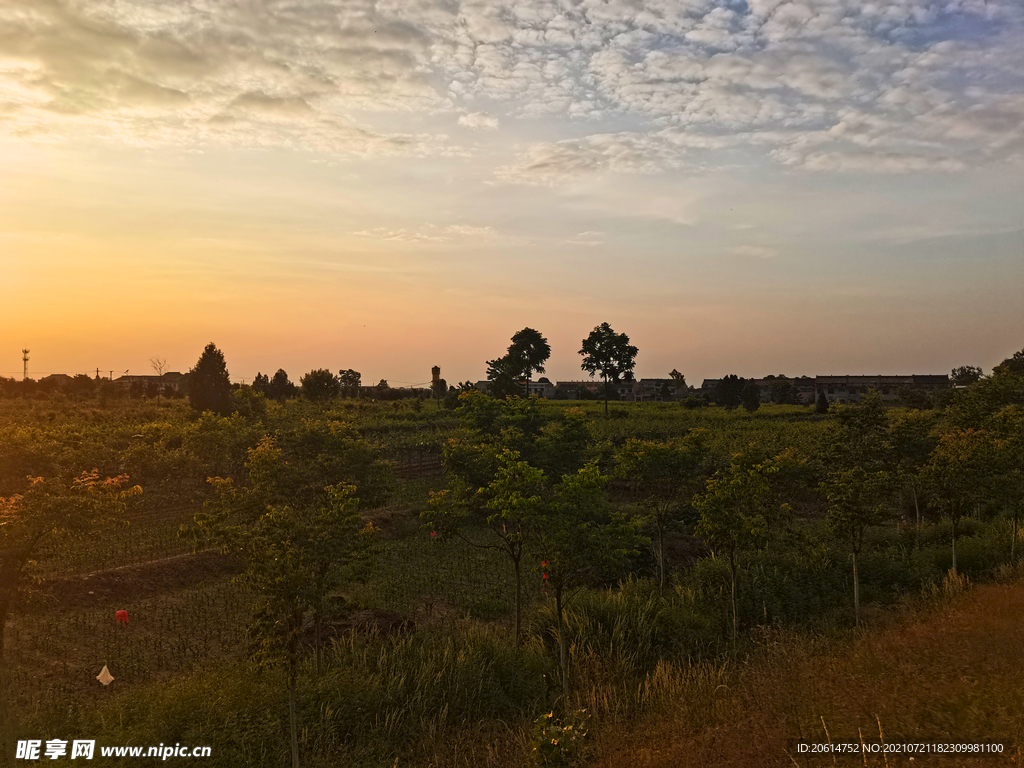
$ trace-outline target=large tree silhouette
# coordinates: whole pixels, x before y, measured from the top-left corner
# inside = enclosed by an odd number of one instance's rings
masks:
[[[629,344],[629,337],[623,333],[615,333],[608,323],[603,323],[594,329],[583,342],[579,354],[583,356],[582,369],[591,375],[600,374],[604,382],[605,415],[608,416],[608,388],[610,383],[618,383],[624,375],[631,376],[634,369],[638,348]]]
[[[188,373],[187,390],[191,407],[198,413],[209,411],[226,416],[231,410],[231,384],[223,353],[211,342],[205,348],[195,366]]]

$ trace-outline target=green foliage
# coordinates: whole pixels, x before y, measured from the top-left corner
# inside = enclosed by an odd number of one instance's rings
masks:
[[[535,445],[534,458],[535,463],[544,470],[548,477],[559,477],[565,474],[573,474],[594,458],[595,446],[593,422],[580,408],[568,408],[545,426]]]
[[[35,565],[39,550],[46,539],[74,529],[86,530],[100,518],[125,512],[126,499],[143,493],[140,486],[129,486],[129,477],[125,475],[103,478],[96,469],[70,477],[29,477],[27,486],[19,493],[7,498],[0,497],[0,666],[3,662],[7,616],[17,601],[19,591],[29,566]],[[9,716],[3,709],[8,691],[0,689],[0,715]]]
[[[815,404],[815,412],[819,414],[824,414],[828,413],[830,405],[826,395],[824,391],[820,391]]]
[[[231,392],[231,401],[232,411],[249,420],[261,420],[266,416],[267,408],[267,399],[265,395],[249,385],[242,385]]]
[[[550,356],[550,347],[546,339],[537,331],[531,328],[524,328],[513,336],[505,356],[487,362],[487,374],[490,385],[490,394],[495,397],[508,397],[518,394],[523,394],[521,384],[530,380],[534,372],[545,373],[544,365]]]
[[[336,376],[330,371],[326,369],[315,369],[302,376],[300,382],[302,395],[311,401],[322,405],[331,399],[337,397],[341,390],[341,384]]]
[[[994,445],[989,435],[983,430],[953,430],[942,434],[922,473],[923,482],[937,504],[950,519],[953,527],[952,550],[952,567],[955,572],[957,567],[956,548],[956,535],[961,519],[985,499],[991,471],[996,461]]]
[[[796,386],[790,379],[779,376],[769,387],[769,393],[771,398],[771,402],[778,404],[793,405],[798,405],[802,404],[802,400]]]
[[[211,342],[205,348],[196,364],[188,373],[186,388],[191,406],[196,413],[210,411],[223,417],[231,413],[231,384],[223,353]]]
[[[754,463],[742,454],[737,454],[728,468],[720,471],[708,482],[705,494],[695,497],[694,505],[701,516],[695,531],[716,555],[723,554],[728,559],[731,573],[732,629],[733,644],[737,642],[738,630],[737,581],[739,557],[744,551],[767,546],[773,524],[790,511],[787,504],[778,504],[769,479],[771,475],[778,472],[778,466],[771,462]]]
[[[1020,376],[1024,375],[1024,350],[1017,351],[1010,357],[1004,360],[993,369],[993,376],[999,376],[1013,375]]]
[[[961,386],[966,386],[975,383],[981,379],[983,375],[983,371],[979,366],[960,366],[952,369],[951,373],[951,377],[956,385]]]
[[[669,534],[676,531],[689,516],[693,495],[703,484],[710,471],[709,439],[705,429],[692,430],[679,440],[668,442],[629,440],[616,454],[616,475],[627,482],[635,500],[644,505],[648,511],[648,519],[655,537],[660,585],[665,586],[667,567],[665,560],[665,540]]]
[[[734,374],[731,374],[724,377],[717,383],[714,395],[716,404],[730,410],[735,408],[744,402],[744,391],[747,384],[747,380]]]
[[[760,408],[761,404],[760,393],[760,389],[755,380],[747,380],[742,388],[740,399],[745,410],[752,413]]]
[[[616,334],[608,323],[603,323],[593,329],[587,338],[583,340],[579,354],[583,356],[582,370],[593,376],[600,373],[605,385],[605,413],[607,417],[608,409],[609,384],[618,382],[624,377],[631,378],[638,352],[637,347],[629,344],[629,338],[625,333]]]
[[[827,522],[831,531],[846,543],[852,553],[859,554],[864,542],[866,529],[871,526],[881,524],[890,508],[887,502],[891,495],[892,477],[888,472],[869,473],[861,467],[856,466],[851,469],[831,471],[822,489],[827,498],[829,506]]]
[[[531,764],[548,768],[568,768],[577,764],[590,729],[590,719],[586,711],[581,709],[564,718],[555,717],[554,710],[536,719],[531,733],[529,753]]]
[[[297,388],[290,380],[287,373],[283,369],[279,369],[268,383],[267,388],[265,393],[267,397],[282,403],[288,398],[296,396],[297,392]]]
[[[341,389],[341,393],[347,397],[354,397],[358,395],[358,391],[361,384],[361,373],[352,369],[344,369],[339,371],[338,379]]]

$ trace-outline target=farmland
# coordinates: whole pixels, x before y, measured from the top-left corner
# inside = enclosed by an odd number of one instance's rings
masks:
[[[420,401],[263,402],[249,414],[195,416],[182,400],[77,400],[58,395],[0,400],[0,496],[5,497],[5,557],[10,558],[30,512],[47,524],[18,576],[4,633],[4,760],[16,739],[96,739],[104,745],[176,743],[213,747],[204,765],[287,765],[289,760],[289,657],[295,660],[299,755],[304,765],[523,765],[537,744],[534,721],[551,711],[568,722],[585,709],[589,736],[548,761],[679,765],[678,757],[636,745],[663,741],[666,727],[705,741],[713,730],[748,723],[756,708],[746,690],[799,685],[769,682],[789,667],[806,676],[818,657],[835,679],[817,678],[814,697],[772,703],[788,709],[772,727],[792,738],[817,730],[824,715],[850,730],[868,710],[839,712],[821,691],[855,674],[839,662],[853,647],[876,658],[902,643],[893,633],[939,632],[941,616],[970,615],[968,585],[994,576],[1017,585],[1015,504],[1019,503],[1020,407],[986,400],[982,390],[941,411],[884,410],[881,423],[868,423],[862,406],[823,415],[803,406],[766,406],[755,412],[665,403],[613,404],[607,419],[600,404],[467,398],[455,411]],[[304,498],[345,483],[354,485],[362,529],[314,626],[312,609],[299,618],[292,652],[265,653],[271,632],[254,623],[253,552],[228,535],[272,507],[298,516]],[[600,473],[600,503],[632,530],[629,547],[596,543],[600,567],[571,570],[550,531],[569,504],[561,485],[590,466]],[[857,553],[859,593],[853,593],[850,547],[835,523],[843,461],[877,473],[901,467],[875,496]],[[991,736],[1022,738],[1009,698],[998,712],[900,720],[907,737]],[[937,459],[944,444],[970,432],[991,436],[977,465],[1008,468],[967,478],[966,507],[949,507],[954,487]],[[708,532],[720,497],[747,516],[727,548]],[[515,524],[523,542],[521,638],[515,638],[516,579],[504,547]],[[965,713],[994,681],[981,679],[957,695]],[[754,474],[765,482],[726,498],[713,492]],[[765,740],[775,750],[762,764],[790,764],[774,731]],[[538,473],[534,497],[522,491],[523,466]],[[203,515],[227,522],[204,539]],[[116,680],[107,688],[94,679],[104,664]],[[561,577],[567,590],[564,616],[555,604]],[[964,658],[985,655],[966,634]],[[677,451],[653,465],[654,445]],[[536,519],[522,516],[527,498],[536,498]],[[1007,606],[1019,599],[1019,586],[1005,586]],[[113,620],[120,608],[130,612],[126,628]],[[875,467],[883,442],[889,467]]]

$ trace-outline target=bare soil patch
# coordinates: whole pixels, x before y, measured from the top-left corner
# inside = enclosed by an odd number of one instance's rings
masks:
[[[41,605],[48,609],[56,607],[79,608],[99,606],[115,601],[127,602],[172,592],[203,582],[207,582],[240,572],[240,565],[236,559],[213,550],[208,550],[84,574],[56,577],[47,580],[41,587],[45,597]]]

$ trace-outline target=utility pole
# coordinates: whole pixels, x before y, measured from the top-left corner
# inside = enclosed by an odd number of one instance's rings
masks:
[[[23,381],[27,379],[27,364],[29,360],[29,349],[22,349],[23,359]]]

